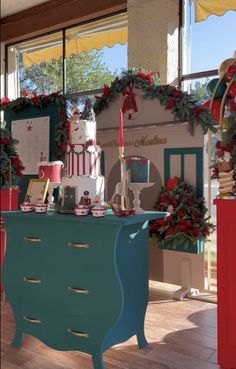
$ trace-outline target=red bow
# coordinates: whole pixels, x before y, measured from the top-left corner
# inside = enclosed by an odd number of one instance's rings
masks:
[[[125,113],[128,109],[129,114],[127,119],[131,119],[132,115],[132,112],[138,112],[137,103],[136,105],[135,95],[133,92],[133,84],[129,83],[128,86],[128,92],[127,90],[122,92],[123,96],[125,96],[124,103],[123,102],[122,112]]]
[[[154,79],[153,77],[157,74],[155,73],[150,73],[148,74],[144,72],[138,72],[138,76],[139,76],[145,79],[149,82],[150,85],[153,85],[154,83]]]
[[[103,94],[107,97],[111,94],[111,90],[109,86],[105,84],[104,83]]]
[[[83,151],[88,150],[86,149],[90,146],[94,146],[95,145],[95,141],[91,139],[89,140],[84,144],[82,144],[83,150]]]

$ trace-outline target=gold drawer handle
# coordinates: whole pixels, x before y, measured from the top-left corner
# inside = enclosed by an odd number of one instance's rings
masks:
[[[74,287],[68,286],[68,289],[70,292],[74,292],[80,294],[90,294],[90,291],[86,289],[82,289]]]
[[[32,278],[30,277],[24,277],[24,282],[27,282],[31,284],[40,284],[43,282],[41,280]]]
[[[66,330],[68,331],[68,333],[72,334],[78,337],[88,338],[90,336],[88,335],[90,334],[81,332],[71,329]]]
[[[36,243],[41,243],[42,241],[42,239],[41,238],[33,237],[26,237],[28,236],[24,237],[24,240],[29,242]]]
[[[40,324],[43,322],[41,320],[32,318],[31,317],[23,316],[23,319],[31,323],[36,324]]]
[[[90,246],[89,244],[85,243],[78,243],[74,242],[70,242],[67,244],[71,247],[80,248],[89,248]]]

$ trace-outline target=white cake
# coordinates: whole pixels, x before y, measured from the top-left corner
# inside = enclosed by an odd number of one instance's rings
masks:
[[[96,143],[96,124],[95,119],[92,120],[80,119],[80,114],[78,110],[74,108],[72,117],[68,120],[69,124],[69,143],[67,147],[66,158],[66,175],[62,178],[62,182],[64,205],[66,208],[65,199],[66,188],[70,188],[70,194],[74,187],[75,200],[74,198],[75,205],[78,204],[85,191],[89,191],[89,197],[93,203],[99,198],[101,202],[104,201],[104,178],[101,174],[101,148]]]

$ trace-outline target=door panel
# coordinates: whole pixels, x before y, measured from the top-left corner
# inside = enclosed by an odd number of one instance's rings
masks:
[[[200,147],[195,147],[191,148],[182,148],[164,149],[164,180],[166,184],[168,178],[177,176],[184,180],[188,183],[194,186],[196,190],[197,197],[201,197],[203,193],[203,149]]]

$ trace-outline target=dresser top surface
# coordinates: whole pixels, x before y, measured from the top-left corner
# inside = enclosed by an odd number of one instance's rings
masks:
[[[80,217],[73,214],[60,214],[52,212],[48,212],[45,214],[38,214],[33,212],[29,213],[24,213],[20,211],[9,211],[7,212],[2,212],[3,219],[8,219],[12,218],[19,219],[24,219],[27,223],[27,220],[31,220],[48,221],[46,222],[53,221],[64,222],[87,223],[92,223],[112,225],[117,225],[124,226],[138,223],[142,223],[148,220],[152,220],[160,218],[163,218],[169,214],[165,212],[147,211],[143,214],[134,215],[122,217],[118,217],[112,214],[105,215],[105,217],[97,218],[90,215],[84,217]]]

